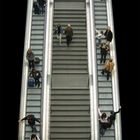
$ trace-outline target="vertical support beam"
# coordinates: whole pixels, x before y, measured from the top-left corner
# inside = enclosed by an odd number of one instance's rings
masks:
[[[27,77],[28,73],[28,63],[26,59],[26,53],[28,49],[30,46],[30,42],[31,28],[32,18],[32,14],[33,0],[28,0],[27,7],[26,22],[25,37],[24,48],[23,59],[22,74],[22,79],[21,90],[20,105],[20,110],[19,119],[23,118],[24,116],[25,118],[26,112],[26,106],[27,90],[27,81],[28,75]],[[20,122],[19,125],[18,140],[24,140],[25,134],[25,122]]]

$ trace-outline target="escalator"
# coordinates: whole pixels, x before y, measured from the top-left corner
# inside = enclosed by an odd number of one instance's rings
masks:
[[[101,59],[100,48],[98,47],[96,48],[97,62],[97,73],[98,73],[97,77],[98,77],[97,81],[98,89],[98,98],[99,106],[101,110],[101,112],[106,112],[108,116],[109,114],[110,116],[110,111],[114,110],[113,109],[113,105],[112,84],[112,79],[110,76],[109,80],[107,80],[106,75],[102,75],[101,72],[104,67],[104,65],[102,62],[100,65],[100,57]],[[107,19],[107,12],[106,1],[96,0],[94,0],[94,12],[95,28],[99,30],[99,31],[103,31],[107,28],[108,24]],[[104,136],[100,136],[100,139],[103,140],[115,140],[115,133],[114,126],[111,127],[111,128],[106,131]],[[107,59],[111,58],[110,57],[110,54],[107,54]]]
[[[43,14],[34,14],[34,11],[32,14],[31,35],[30,42],[30,47],[31,47],[33,52],[35,56],[40,58],[40,63],[35,65],[35,69],[40,71],[42,76],[43,62],[43,54],[44,36],[44,27],[45,15]],[[28,87],[27,90],[27,97],[26,102],[27,100],[26,107],[26,115],[30,114],[34,114],[37,119],[41,120],[41,107],[42,101],[41,103],[42,95],[42,84],[40,84],[40,87]],[[32,133],[31,129],[26,120],[25,131],[25,140],[28,140]],[[41,126],[37,121],[36,123],[37,132],[36,134],[40,137]],[[28,75],[30,73],[29,69],[28,71]]]
[[[53,24],[53,31],[57,24],[61,24],[64,30],[69,22],[73,29],[74,33],[72,42],[68,48],[66,43],[65,34],[62,39],[62,44],[60,47],[55,35],[53,35],[52,70],[52,79],[51,100],[51,104],[50,127],[50,140],[58,140],[62,139],[69,140],[88,140],[90,136],[90,110],[89,112],[90,100],[88,82],[88,72],[87,47],[86,24],[86,14],[85,3],[82,1],[55,1]]]
[[[28,94],[22,98],[20,118],[24,116],[22,115],[34,114],[43,124],[36,123],[37,132],[36,134],[43,140],[93,140],[120,140],[122,139],[117,139],[115,126],[113,126],[105,132],[105,136],[100,136],[98,128],[97,102],[102,112],[106,112],[108,116],[113,109],[114,111],[113,83],[112,76],[107,82],[106,75],[100,74],[104,63],[100,64],[100,60],[101,56],[99,47],[96,47],[96,52],[93,48],[94,46],[93,42],[94,38],[92,35],[93,28],[89,28],[93,26],[92,21],[94,15],[95,28],[100,31],[105,30],[109,23],[108,22],[107,8],[106,1],[96,0],[90,1],[92,0],[48,0],[47,11],[48,11],[46,15],[42,14],[37,15],[32,12],[30,35],[29,45],[25,45],[26,49],[31,47],[36,57],[40,58],[41,62],[34,67],[41,72],[42,78],[40,87],[27,87],[27,77],[22,80],[26,82],[21,88],[25,88],[24,93]],[[62,45],[60,46],[55,34],[52,35],[52,31],[53,33],[57,24],[61,24],[63,29],[67,28],[67,24],[71,24],[74,32],[72,42],[69,47],[67,47],[65,35],[64,33],[62,37]],[[19,140],[28,140],[32,133],[31,129],[26,120],[25,127],[21,124],[20,129]],[[23,70],[28,76],[30,72],[27,67],[28,63],[24,64],[25,70]],[[98,62],[94,61],[94,52]],[[91,10],[91,5],[92,1],[94,11]],[[110,54],[108,54],[106,59],[110,59]],[[96,78],[96,65],[97,67],[97,81]],[[92,17],[91,11],[94,13]],[[53,17],[53,23],[51,22]]]

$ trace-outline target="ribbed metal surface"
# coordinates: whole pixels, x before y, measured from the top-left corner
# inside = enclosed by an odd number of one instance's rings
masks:
[[[99,106],[101,110],[101,112],[105,112],[109,115],[111,110],[113,110],[113,105],[112,88],[112,81],[110,77],[108,81],[107,82],[106,74],[104,75],[101,74],[101,72],[103,68],[104,64],[100,64],[100,57],[101,59],[100,49],[98,46],[96,50],[97,56],[97,64],[98,82],[98,91],[99,95],[98,98],[99,102]],[[102,30],[104,31],[107,27],[108,25],[107,20],[107,16],[106,1],[96,0],[94,0],[94,12],[95,28],[101,31]],[[113,126],[105,132],[105,135],[100,137],[101,140],[115,140],[115,135],[114,126]],[[107,60],[109,57],[109,53],[107,56]]]
[[[44,33],[44,20],[45,22],[44,16],[46,15],[35,15],[33,12],[32,19],[31,35],[30,46],[32,49],[32,50],[36,57],[39,57],[41,61],[40,62],[40,63],[35,65],[35,69],[40,71],[42,76],[43,63],[43,59],[42,61],[43,55],[43,51]],[[28,87],[27,92],[27,100],[26,111],[26,115],[30,114],[34,114],[36,118],[41,119],[41,107],[42,89],[42,83],[39,88],[37,87]],[[30,135],[31,137],[32,131],[31,129],[26,120],[25,133],[25,140],[29,140]],[[40,133],[41,125],[37,122],[36,121],[36,126],[37,130],[36,134],[40,137]],[[30,71],[27,72],[30,73]]]
[[[89,140],[90,134],[90,114],[89,109],[90,101],[88,83],[88,69],[87,50],[86,27],[86,13],[85,9],[79,9],[69,10],[64,8],[62,9],[54,9],[54,21],[53,25],[54,29],[57,24],[60,23],[64,30],[69,22],[72,25],[74,32],[73,40],[69,47],[66,46],[66,41],[64,34],[62,40],[62,45],[63,46],[59,47],[58,42],[54,34],[53,41],[53,46],[52,67],[52,81],[51,98],[51,102],[50,135],[50,140],[61,140],[59,139],[67,140],[78,140],[80,139],[85,140]]]

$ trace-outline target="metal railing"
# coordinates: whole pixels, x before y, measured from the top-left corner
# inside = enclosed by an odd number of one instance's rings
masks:
[[[97,134],[99,134],[98,129],[99,131],[98,126],[99,126],[98,123],[98,114],[97,110],[98,106],[98,98],[97,83],[97,67],[96,69],[97,65],[96,51],[95,36],[95,30],[94,26],[95,28],[94,22],[95,24],[94,19],[93,10],[94,12],[93,6],[94,8],[93,3],[94,5],[93,0],[90,0],[90,6],[91,4],[90,11],[91,27],[91,40],[92,54],[92,58],[93,62],[91,63],[93,63],[92,67],[93,73],[93,83],[94,87],[93,92],[94,94],[93,99],[94,109],[93,107],[94,111],[94,139],[97,140],[99,139],[99,135]]]
[[[112,2],[111,0],[107,0],[106,2],[107,6],[107,13],[108,25],[110,26],[113,33],[113,37],[114,36],[112,40],[112,42],[110,48],[110,54],[111,58],[113,58],[115,64],[113,73],[112,74],[112,82],[113,98],[114,110],[117,111],[120,105],[119,90],[118,78],[117,59],[116,52],[115,37],[114,25],[113,20]],[[120,113],[116,116],[115,127],[115,136],[116,140],[122,140],[121,122]]]
[[[90,136],[91,140],[98,140],[98,116],[97,109],[98,101],[97,82],[97,77],[96,60],[96,49],[95,45],[94,28],[94,24],[93,7],[93,1],[91,0],[86,0],[86,5],[87,21],[87,39],[88,45],[88,60],[89,76],[89,80],[90,96],[90,107],[91,123],[91,134]]]
[[[26,59],[26,53],[30,46],[30,38],[31,32],[32,16],[33,0],[28,0],[26,19],[26,27],[25,34],[24,49],[23,58],[22,73],[22,81],[21,90],[20,105],[20,110],[19,119],[23,118],[24,116],[25,118],[26,112],[26,105],[27,91],[28,69],[28,63]],[[20,140],[24,140],[25,134],[25,123],[19,123],[19,127],[18,138]]]
[[[50,138],[50,102],[51,80],[51,73],[52,53],[52,33],[53,27],[52,29],[53,17],[53,5],[54,1],[52,0],[48,0],[47,3],[47,7],[46,5],[47,11],[45,16],[46,22],[45,28],[44,49],[44,67],[43,71],[44,73],[43,85],[44,85],[42,91],[43,89],[43,104],[42,124],[42,140],[49,140]]]

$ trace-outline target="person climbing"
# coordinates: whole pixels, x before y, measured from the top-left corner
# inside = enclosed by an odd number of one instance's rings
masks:
[[[73,30],[70,24],[68,24],[65,30],[66,38],[67,46],[68,48],[70,43],[71,43],[73,35]]]
[[[107,118],[109,123],[109,127],[112,127],[110,126],[114,125],[115,120],[116,118],[116,114],[120,112],[121,110],[121,106],[120,106],[118,111],[114,112],[116,111],[111,111],[110,114],[111,115]]]
[[[104,135],[106,130],[107,130],[108,126],[108,122],[109,124],[107,114],[105,112],[101,112],[99,108],[98,107],[99,120],[100,130],[100,134],[103,136]]]
[[[35,123],[36,122],[40,123],[40,120],[36,118],[33,114],[29,114],[31,115],[28,115],[20,120],[19,119],[19,123],[23,121],[24,120],[28,120],[28,123],[32,129],[32,132],[37,132],[36,126]]]

